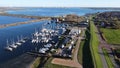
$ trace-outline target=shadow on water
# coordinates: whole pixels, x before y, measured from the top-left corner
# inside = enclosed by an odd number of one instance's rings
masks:
[[[90,34],[88,30],[90,29],[88,27],[88,29],[85,33],[86,37],[85,42],[83,48],[83,61],[82,59],[83,63],[83,68],[94,68],[92,57],[90,49]]]

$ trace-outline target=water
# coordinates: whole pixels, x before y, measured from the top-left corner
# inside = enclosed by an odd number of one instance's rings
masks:
[[[23,10],[9,11],[6,12],[13,14],[21,14],[28,15],[41,16],[60,16],[68,14],[76,14],[82,16],[80,15],[85,15],[87,13],[94,13],[99,12],[110,11],[114,11],[112,10],[100,9],[96,9],[82,8],[27,8]],[[117,11],[119,11],[118,9]]]
[[[35,32],[35,28],[41,30],[42,29],[42,25],[47,22],[49,21],[42,21],[40,22],[39,22],[28,24],[18,26],[6,28],[0,29],[0,63],[2,63],[14,58],[26,52],[28,52],[32,50],[32,51],[36,49],[35,48],[36,46],[30,43],[32,42],[28,41],[24,44],[20,46],[12,52],[5,51],[4,49],[6,46],[6,42],[7,38],[9,41],[15,39],[13,40],[17,41],[17,36],[23,35],[21,36],[26,37],[32,38],[31,37],[34,32]],[[50,27],[50,24],[49,24],[44,27],[48,28]],[[57,24],[53,23],[51,25],[55,26]]]
[[[33,19],[21,18],[14,17],[8,16],[0,16],[0,25],[4,24],[8,24],[13,23],[26,21],[31,20]]]
[[[12,52],[8,52],[4,50],[4,47],[6,46],[6,42],[7,38],[9,40],[13,40],[14,38],[15,42],[17,40],[17,36],[23,35],[21,36],[26,37],[31,37],[31,35],[34,31],[36,27],[37,28],[41,29],[43,24],[49,21],[42,21],[40,22],[39,22],[28,24],[21,25],[12,27],[4,28],[0,29],[0,63],[2,63],[10,60],[11,59],[12,59],[26,52],[33,50],[35,50],[35,46],[31,45],[31,43],[29,41],[24,44],[16,49]],[[23,10],[6,11],[9,13],[14,14],[34,15],[37,16],[59,16],[69,14],[86,15],[84,14],[88,13],[94,13],[99,12],[110,11],[114,11],[112,10],[99,10],[83,8],[27,8]],[[16,22],[20,22],[29,20],[31,19],[20,18],[12,17],[4,16],[0,16],[0,24],[7,24]],[[49,24],[44,27],[49,28]],[[51,24],[54,26],[56,26],[56,24],[54,23]],[[59,27],[61,25],[60,23]]]

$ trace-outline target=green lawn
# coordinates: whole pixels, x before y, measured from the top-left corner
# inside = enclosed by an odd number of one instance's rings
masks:
[[[91,32],[90,44],[91,48],[90,46],[91,50],[92,56],[94,63],[95,68],[102,68],[102,63],[99,52],[98,53],[98,49],[99,43],[97,33],[96,34],[97,31],[93,22],[94,21],[90,21],[90,34]]]
[[[104,36],[106,40],[109,44],[120,44],[120,29],[113,29],[105,28],[101,28],[101,32],[102,31]]]

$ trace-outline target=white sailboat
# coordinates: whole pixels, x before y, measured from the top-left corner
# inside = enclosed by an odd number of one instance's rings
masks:
[[[9,51],[13,51],[13,48],[10,47],[7,39],[7,47],[4,48]]]
[[[18,46],[16,45],[15,44],[14,40],[13,40],[11,45],[9,46],[16,49]]]
[[[27,42],[24,40],[22,36],[21,37],[20,42],[23,43]]]
[[[18,37],[18,42],[17,40],[16,45],[22,45],[22,42],[21,44],[18,36],[17,39]]]

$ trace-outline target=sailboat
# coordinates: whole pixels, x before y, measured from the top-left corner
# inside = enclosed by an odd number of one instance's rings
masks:
[[[19,46],[15,45],[15,43],[13,39],[11,46],[10,44],[9,46],[13,48],[17,48]]]
[[[17,39],[18,37],[18,42],[17,40],[16,45],[22,45],[22,42],[21,44],[18,36]]]
[[[23,43],[25,43],[25,41],[21,35],[21,37],[20,42]]]
[[[7,42],[7,47],[4,48],[9,51],[13,51],[13,48],[9,46],[8,39]]]

